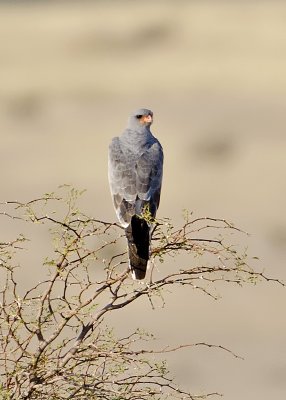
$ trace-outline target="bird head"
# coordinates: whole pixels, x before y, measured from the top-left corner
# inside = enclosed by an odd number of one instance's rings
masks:
[[[141,108],[132,113],[129,119],[129,127],[134,129],[135,128],[139,128],[150,127],[153,121],[153,113],[150,109]]]

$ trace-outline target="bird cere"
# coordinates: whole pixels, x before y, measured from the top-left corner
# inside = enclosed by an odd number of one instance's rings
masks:
[[[162,147],[158,140],[151,134],[150,127],[153,121],[153,114],[151,110],[142,108],[131,114],[129,118],[127,127],[120,137],[113,138],[109,147],[108,168],[108,173],[110,188],[113,200],[114,207],[120,224],[125,228],[125,232],[128,244],[129,264],[133,279],[144,279],[150,254],[150,246],[152,226],[152,220],[154,220],[159,205],[163,170],[163,152]]]

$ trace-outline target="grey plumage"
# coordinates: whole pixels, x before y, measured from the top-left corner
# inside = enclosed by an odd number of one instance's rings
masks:
[[[159,142],[151,133],[150,128],[153,118],[153,112],[147,109],[140,109],[131,115],[128,121],[128,125],[120,137],[113,138],[109,147],[108,170],[109,182],[114,205],[117,216],[121,224],[125,229],[128,244],[130,268],[134,279],[142,279],[145,277],[149,255],[151,223],[142,218],[142,215],[147,208],[154,219],[159,205],[162,179],[163,165],[163,151]]]

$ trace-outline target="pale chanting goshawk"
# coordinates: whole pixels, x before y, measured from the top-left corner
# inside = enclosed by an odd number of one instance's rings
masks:
[[[124,227],[128,243],[129,261],[129,265],[134,279],[144,279],[150,254],[150,239],[152,227],[152,220],[155,216],[159,205],[162,179],[163,165],[163,152],[162,147],[158,140],[151,134],[150,127],[153,121],[153,115],[152,111],[142,108],[133,113],[129,118],[127,127],[120,137],[113,138],[109,147],[108,172],[110,188],[116,213],[121,225]],[[145,218],[149,214],[152,218]]]

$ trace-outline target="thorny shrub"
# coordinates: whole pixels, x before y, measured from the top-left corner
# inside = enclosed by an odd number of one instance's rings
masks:
[[[106,222],[89,217],[77,208],[78,197],[82,194],[77,190],[65,186],[54,192],[25,203],[16,201],[2,203],[0,213],[1,218],[48,226],[54,247],[52,256],[46,257],[43,262],[43,279],[39,282],[32,282],[28,289],[23,290],[17,276],[18,265],[14,261],[25,245],[27,239],[22,235],[9,242],[0,242],[0,398],[8,400],[21,399],[93,399],[116,400],[163,399],[168,397],[182,399],[195,399],[218,395],[214,393],[195,395],[179,389],[170,376],[165,362],[160,360],[154,355],[175,351],[183,347],[202,346],[217,347],[237,357],[233,352],[221,346],[204,343],[192,343],[174,348],[166,347],[160,350],[144,349],[144,343],[151,335],[136,329],[125,337],[116,338],[111,327],[106,326],[105,316],[132,303],[145,295],[153,307],[153,299],[157,296],[163,299],[163,288],[184,285],[215,297],[214,290],[217,281],[239,284],[261,280],[273,281],[261,272],[256,272],[248,265],[246,255],[239,252],[226,242],[226,231],[244,234],[226,220],[211,218],[193,218],[192,214],[186,213],[181,228],[174,227],[169,219],[155,220],[152,238],[152,258],[148,279],[142,285],[132,281],[128,268],[127,255],[124,244],[124,231],[118,224]],[[154,265],[167,262],[168,257],[177,258],[182,252],[189,255],[189,265],[184,268],[174,265],[172,272],[162,267],[158,272]]]

